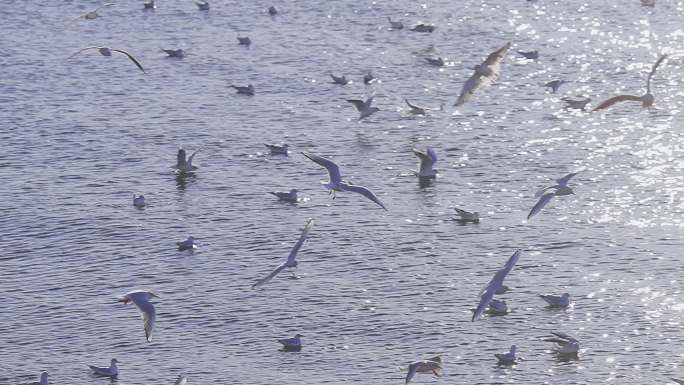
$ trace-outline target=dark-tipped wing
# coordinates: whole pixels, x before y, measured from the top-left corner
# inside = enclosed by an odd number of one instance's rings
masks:
[[[347,102],[352,103],[359,112],[363,111],[365,109],[365,105],[364,101],[355,99],[353,100],[346,100]]]
[[[69,59],[87,50],[94,49],[98,49],[102,47],[92,46],[91,47],[87,47],[78,51],[67,58],[68,59]]]
[[[268,275],[264,278],[256,282],[256,283],[252,285],[252,289],[258,288],[259,287],[267,283],[274,277],[283,270],[287,267],[286,263],[283,263],[274,270]]]
[[[137,299],[131,299],[140,312],[144,323],[144,329],[147,342],[151,342],[153,329],[155,324],[156,318],[156,312],[154,307],[152,303],[148,301]]]
[[[496,273],[485,288],[481,291],[480,298],[480,302],[473,315],[471,321],[475,321],[485,310],[487,308],[495,293],[502,285],[504,280],[508,273],[513,269],[519,258],[521,250],[517,249],[506,263],[504,267]]]
[[[652,76],[654,75],[659,65],[666,59],[668,55],[661,55],[658,59],[654,64],[651,71],[648,76],[647,79],[647,93],[650,93],[650,85]]]
[[[361,186],[346,184],[348,183],[340,183],[339,186],[343,191],[348,191],[358,193],[364,196],[377,204],[385,210],[388,211],[384,205],[371,190]]]
[[[299,250],[302,246],[306,240],[308,236],[308,234],[314,223],[313,219],[309,219],[306,224],[297,242],[293,247],[288,257],[288,262],[293,262]]]
[[[330,160],[314,154],[306,152],[302,152],[302,154],[311,160],[320,165],[326,168],[329,174],[330,179],[331,183],[335,183],[336,184],[341,182],[341,175],[338,167],[335,163]]]
[[[574,177],[574,176],[578,174],[578,172],[572,172],[574,173],[570,173],[559,179],[557,179],[557,183],[561,186],[566,186],[570,179]]]
[[[191,164],[194,158],[194,156],[200,151],[199,149],[197,150],[191,154],[192,155],[188,158],[187,163]]]
[[[617,103],[625,101],[636,101],[641,102],[642,98],[637,96],[629,95],[619,95],[606,100],[601,103],[591,111],[595,111],[603,109],[608,108]]]
[[[117,52],[121,53],[125,55],[133,62],[134,62],[137,67],[144,73],[146,73],[145,72],[142,66],[139,62],[139,61],[135,59],[132,55],[125,51],[116,49],[111,49],[111,51]]]
[[[560,332],[552,332],[550,333],[566,341],[577,341],[575,338],[567,334]]]
[[[408,372],[405,380],[405,384],[408,384],[413,377],[415,376],[418,364],[416,363],[412,363],[414,364],[410,364],[408,368]]]
[[[541,197],[529,213],[527,217],[528,220],[533,216],[543,209],[551,200],[555,195],[556,194],[552,192],[550,193],[546,193],[541,196]]]

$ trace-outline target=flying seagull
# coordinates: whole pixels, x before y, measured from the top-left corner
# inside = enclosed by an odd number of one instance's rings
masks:
[[[156,316],[155,308],[150,301],[152,297],[159,297],[153,293],[146,291],[131,291],[123,296],[117,301],[127,304],[131,302],[137,307],[141,314],[144,324],[145,335],[147,342],[151,342]]]
[[[570,179],[574,177],[578,172],[570,173],[560,179],[556,180],[557,184],[543,188],[535,193],[535,198],[539,198],[538,202],[534,206],[529,213],[527,217],[528,220],[544,208],[551,200],[555,196],[562,196],[574,194],[574,191],[567,185]]]
[[[480,293],[480,301],[472,317],[471,321],[475,321],[485,310],[487,308],[495,293],[503,284],[503,282],[508,273],[513,269],[518,260],[521,253],[521,249],[517,249],[506,263],[504,267],[497,272],[487,285]]]
[[[358,193],[364,196],[374,202],[387,211],[386,207],[384,205],[375,195],[372,191],[364,187],[351,184],[342,180],[339,168],[335,163],[330,160],[314,154],[306,152],[302,152],[302,154],[311,160],[327,169],[329,176],[329,182],[324,184],[324,187],[328,189],[333,195],[333,200],[335,191],[348,191]]]
[[[113,358],[115,359],[111,359],[109,367],[100,367],[88,365],[94,374],[98,376],[109,377],[113,378],[118,376],[119,372],[116,364],[118,363],[117,359]]]
[[[643,108],[651,107],[654,103],[655,99],[651,92],[651,80],[658,67],[667,57],[667,55],[661,55],[654,64],[647,78],[646,87],[646,94],[641,96],[625,95],[619,95],[606,100],[601,103],[591,111],[595,111],[607,108],[617,103],[625,101],[634,101],[641,102]]]
[[[309,219],[306,224],[298,240],[293,247],[290,252],[285,262],[280,265],[268,275],[264,278],[258,281],[252,285],[252,289],[260,287],[267,283],[272,279],[279,273],[288,267],[292,267],[296,268],[298,264],[295,259],[300,249],[306,240],[308,236],[308,234],[314,223],[313,219]]]
[[[579,351],[579,341],[572,337],[564,333],[558,332],[551,332],[555,337],[545,339],[544,341],[556,343],[556,353],[563,355],[576,355]]]
[[[552,295],[540,295],[541,298],[548,303],[549,307],[556,308],[565,308],[569,306],[570,302],[570,297],[569,293],[564,293],[560,296]]]
[[[421,180],[428,179],[436,179],[437,171],[433,167],[437,160],[437,156],[433,148],[428,146],[425,151],[414,148],[413,150],[414,154],[418,157],[420,161],[419,166],[419,170],[414,173],[418,176]]]
[[[360,114],[358,120],[359,121],[371,115],[380,110],[379,108],[375,107],[371,107],[374,97],[370,96],[366,101],[355,99],[350,99],[346,102],[352,103]]]
[[[481,65],[477,65],[473,74],[466,82],[463,87],[457,101],[454,105],[459,106],[470,100],[475,91],[482,87],[488,86],[495,82],[499,77],[501,63],[507,52],[511,46],[510,42],[501,48],[490,54]]]
[[[69,59],[75,56],[84,51],[93,49],[97,49],[102,56],[111,57],[113,52],[117,52],[127,56],[144,74],[145,72],[142,66],[139,61],[134,58],[131,54],[125,51],[117,49],[113,49],[108,47],[103,47],[93,46],[91,47],[87,47],[75,53],[68,58]]]
[[[438,377],[442,376],[441,375],[442,369],[442,361],[440,356],[437,356],[424,360],[411,363],[408,367],[408,372],[405,380],[405,384],[408,384],[415,375],[417,373],[431,373]]]
[[[97,19],[96,18],[100,16],[97,12],[102,8],[114,5],[116,3],[106,3],[101,6],[97,8],[96,9],[85,13],[72,20],[71,23],[72,23],[82,18],[89,20]]]
[[[186,151],[182,148],[178,150],[177,157],[177,162],[175,166],[172,166],[177,170],[182,173],[191,172],[197,169],[197,167],[192,165],[193,160],[195,155],[199,152],[199,150],[195,151],[190,157],[186,159]]]

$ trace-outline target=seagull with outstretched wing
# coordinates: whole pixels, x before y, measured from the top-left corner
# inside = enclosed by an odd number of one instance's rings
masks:
[[[657,69],[667,57],[667,55],[661,55],[654,64],[647,78],[646,87],[646,94],[641,96],[627,95],[619,95],[605,100],[592,110],[591,112],[608,108],[617,103],[625,101],[634,101],[641,102],[643,108],[650,108],[654,103],[655,99],[651,92],[651,80]]]
[[[87,47],[78,51],[72,55],[67,59],[69,59],[87,50],[97,49],[99,53],[103,56],[110,57],[112,56],[112,52],[120,53],[126,56],[144,73],[146,73],[139,61],[135,58],[129,53],[123,50],[115,49],[108,47],[91,46],[93,47]]]
[[[457,101],[454,105],[459,106],[470,100],[475,91],[480,88],[488,86],[495,82],[499,77],[501,63],[512,44],[509,42],[501,48],[490,54],[481,65],[477,65],[473,74],[466,82],[463,87]]]
[[[367,117],[380,110],[379,108],[375,107],[371,107],[372,102],[374,97],[372,95],[364,101],[356,99],[350,99],[346,101],[354,105],[357,110],[360,114],[358,119],[359,121]]]
[[[150,301],[152,297],[159,297],[152,292],[144,291],[131,291],[123,296],[117,301],[127,304],[132,302],[139,310],[144,323],[144,329],[147,342],[151,342],[153,331],[156,319],[156,312],[152,303]]]
[[[557,184],[543,188],[535,193],[535,198],[539,198],[538,202],[533,207],[530,211],[527,217],[528,220],[540,211],[550,202],[553,197],[558,196],[572,195],[574,192],[572,188],[567,185],[571,178],[573,178],[578,172],[570,173],[560,179],[556,180]]]
[[[497,290],[501,288],[504,280],[508,273],[513,269],[519,258],[521,253],[521,249],[517,249],[506,263],[504,267],[497,272],[487,285],[480,293],[480,301],[472,317],[471,321],[475,321],[485,311]]]

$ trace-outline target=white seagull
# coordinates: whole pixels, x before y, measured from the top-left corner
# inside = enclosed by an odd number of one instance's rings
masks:
[[[404,26],[402,22],[400,21],[394,21],[388,16],[387,18],[391,26],[391,29],[395,30],[399,30],[404,28]]]
[[[115,358],[110,360],[110,367],[99,367],[91,365],[88,365],[89,367],[95,375],[107,377],[118,377],[119,371],[117,365],[115,365],[119,362]]]
[[[187,385],[188,382],[187,377],[187,376],[180,374],[174,384],[175,385]]]
[[[278,197],[279,200],[287,202],[295,203],[299,200],[297,195],[298,191],[297,189],[292,189],[288,192],[276,191],[269,193],[271,194],[277,197]]]
[[[328,183],[324,183],[324,187],[330,191],[334,198],[334,192],[348,191],[358,193],[364,196],[374,202],[387,211],[387,209],[372,191],[364,187],[351,184],[342,180],[339,168],[335,163],[330,160],[314,154],[306,152],[302,152],[302,154],[311,160],[327,169],[330,179]]]
[[[133,205],[140,208],[145,206],[145,199],[143,195],[138,196],[136,197],[134,193]]]
[[[285,262],[280,265],[268,275],[264,278],[258,281],[252,285],[252,290],[261,286],[267,283],[272,279],[279,273],[288,267],[292,267],[296,268],[298,264],[295,259],[300,249],[306,240],[308,236],[308,234],[314,223],[313,219],[309,219],[306,224],[298,240],[293,247],[290,252]]]
[[[196,0],[195,3],[198,6],[199,10],[209,10],[210,8],[209,2],[201,0]]]
[[[544,208],[551,200],[555,196],[565,196],[574,194],[574,191],[567,184],[571,178],[573,178],[578,172],[570,173],[563,177],[557,180],[557,184],[543,188],[535,193],[535,198],[539,198],[538,202],[534,206],[529,213],[527,217],[528,220]]]
[[[475,91],[482,87],[488,86],[495,82],[499,77],[501,63],[512,44],[509,42],[501,48],[490,54],[481,65],[475,66],[475,71],[471,77],[467,80],[462,89],[458,99],[454,105],[459,106],[470,100]]]
[[[427,146],[425,151],[420,150],[416,148],[413,149],[414,154],[418,157],[420,161],[419,166],[419,170],[414,173],[418,176],[421,180],[426,179],[436,179],[437,171],[433,168],[438,158],[432,147]]]
[[[189,250],[197,248],[196,244],[194,242],[194,238],[190,235],[187,239],[181,242],[176,242],[179,251],[182,251]]]
[[[556,332],[550,332],[556,337],[544,339],[544,341],[556,343],[556,353],[563,355],[576,355],[579,351],[579,341],[572,337],[564,333]]]
[[[145,72],[142,66],[138,60],[134,58],[131,54],[123,50],[115,49],[108,47],[91,46],[93,47],[87,47],[78,51],[72,55],[67,59],[69,59],[75,56],[84,51],[93,49],[97,49],[99,53],[103,56],[110,57],[112,56],[112,52],[116,52],[125,55],[144,73]]]
[[[498,360],[498,364],[503,365],[508,365],[515,364],[516,362],[516,352],[517,348],[516,345],[512,345],[509,352],[503,353],[499,353],[495,354],[495,356]]]
[[[497,272],[480,294],[480,301],[475,311],[471,320],[473,322],[485,311],[497,290],[502,287],[505,278],[509,272],[513,269],[519,258],[521,253],[521,249],[517,249],[508,260],[503,268],[498,271]]]
[[[548,303],[549,307],[560,308],[567,308],[570,304],[570,297],[569,293],[564,293],[560,296],[552,295],[540,295],[541,298]]]
[[[172,166],[180,172],[183,173],[191,172],[197,169],[197,167],[192,165],[193,160],[195,155],[200,151],[198,150],[193,152],[191,156],[186,159],[186,151],[182,148],[178,150],[177,157],[177,162],[175,166]]]
[[[117,301],[127,304],[131,302],[137,307],[141,314],[144,324],[144,329],[147,342],[151,342],[151,340],[156,318],[156,313],[153,304],[149,301],[152,297],[159,297],[153,293],[146,291],[131,291],[123,296]]]
[[[40,376],[40,378],[39,382],[34,382],[26,384],[27,385],[49,385],[48,382],[48,373],[45,371],[43,371]]]
[[[115,3],[106,3],[101,6],[97,8],[96,9],[85,13],[77,17],[70,22],[71,23],[72,23],[82,18],[87,20],[91,20],[96,19],[99,15],[97,12],[101,9],[105,7],[109,7],[110,6],[115,5]]]
[[[347,100],[347,102],[352,103],[360,114],[358,119],[359,121],[371,115],[380,109],[376,107],[371,107],[372,102],[374,97],[372,96],[365,101],[354,99]]]
[[[607,108],[619,102],[626,101],[634,101],[641,102],[643,108],[651,107],[654,103],[655,99],[651,92],[651,80],[658,67],[667,57],[667,55],[661,55],[654,64],[647,78],[646,87],[646,94],[641,96],[627,95],[621,95],[613,97],[604,101],[591,111],[595,111]]]
[[[301,338],[304,336],[300,334],[296,334],[293,338],[278,339],[278,342],[282,344],[283,346],[283,350],[286,351],[300,351],[302,347]]]
[[[408,384],[415,375],[417,373],[431,373],[440,378],[442,371],[442,361],[440,356],[436,356],[431,358],[424,360],[411,363],[408,367],[408,372],[405,380],[405,384]]]
[[[460,217],[459,221],[465,223],[470,222],[475,223],[479,223],[479,213],[477,212],[470,212],[458,208],[454,208],[454,209]]]

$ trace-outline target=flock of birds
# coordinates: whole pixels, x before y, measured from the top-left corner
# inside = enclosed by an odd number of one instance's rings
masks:
[[[517,249],[479,294],[479,302],[473,311],[471,322],[475,321],[486,313],[494,316],[508,314],[508,307],[505,301],[493,298],[510,290],[504,283],[505,278],[512,271],[523,251]],[[476,93],[495,83],[500,76],[502,63],[511,47],[509,42],[487,56],[482,63],[474,67],[474,71],[464,84],[454,106],[458,107],[472,100]],[[333,160],[303,150],[300,154],[327,170],[328,180],[323,186],[335,200],[335,193],[348,192],[359,194],[383,209],[389,209],[370,189],[344,180],[339,166]],[[151,343],[156,319],[156,311],[152,299],[158,296],[151,291],[134,290],[123,295],[118,301],[124,304],[133,304],[140,311],[146,341]],[[540,189],[535,195],[538,200],[530,209],[527,220],[538,214],[553,198],[574,194],[573,189],[567,184],[582,170],[578,170],[556,180],[555,184]],[[297,267],[297,254],[305,243],[314,224],[314,219],[308,219],[297,241],[284,261],[272,271],[252,285],[252,289],[257,289],[267,284],[283,271]],[[655,100],[651,90],[651,81],[659,66],[667,59],[668,55],[661,55],[654,64],[646,80],[646,93],[640,96],[620,95],[607,99],[596,106],[592,111],[602,110],[624,101],[640,102],[643,108],[651,107]],[[438,159],[434,148],[428,146],[424,149],[415,148],[413,152],[419,158],[419,167],[414,173],[421,186],[429,186],[439,175],[434,167]],[[564,357],[576,357],[580,351],[580,343],[575,337],[554,330],[545,341],[555,343],[555,353]],[[408,364],[405,384],[409,383],[416,374],[431,374],[440,377],[444,364],[440,355]],[[172,166],[181,178],[189,176],[199,170],[192,162],[199,151],[195,151],[188,157],[185,149],[178,149],[176,164]],[[103,56],[110,57],[115,53],[124,55],[144,73],[143,64],[126,50],[91,45],[73,54],[70,58],[90,50],[96,50]],[[380,110],[372,106],[373,95],[364,100],[348,100],[360,114],[358,120],[365,119]],[[570,293],[565,293],[558,295],[539,295],[549,307],[564,308],[571,306]],[[94,375],[115,378],[119,375],[116,359],[111,359],[109,367],[100,367],[88,365]],[[516,345],[512,345],[508,351],[494,355],[500,365],[513,365],[518,359]],[[301,333],[293,337],[279,339],[283,351],[299,351],[302,347]],[[300,200],[297,188],[286,192],[276,191],[270,192],[280,200],[295,203]],[[478,224],[480,220],[478,213],[455,208],[461,222]],[[584,110],[591,99],[577,99],[563,98],[568,108]],[[289,152],[287,144],[264,144],[272,154],[287,156]],[[84,13],[74,20],[92,20],[97,18],[101,9],[115,4],[107,3],[94,10]],[[404,99],[410,114],[426,115],[431,109],[415,105]],[[251,96],[255,95],[255,87],[251,84],[245,86],[231,85],[238,93]],[[176,243],[180,251],[197,248],[194,237]],[[409,29],[414,32],[431,33],[437,28],[433,25],[419,24]],[[556,79],[545,84],[555,94],[563,84],[570,83],[562,79]],[[184,58],[183,49],[162,49],[169,57]],[[540,56],[538,51],[517,51],[528,60],[537,60]],[[344,85],[350,83],[344,75],[338,76],[331,73],[333,84]],[[145,196],[133,196],[133,205],[139,208],[146,207]],[[424,58],[429,65],[444,66],[444,59],[439,58]],[[392,30],[404,29],[403,23],[387,17]],[[196,4],[199,10],[207,12],[210,8],[209,2],[197,0]],[[40,381],[30,385],[48,385],[48,372],[41,372]],[[249,37],[238,36],[238,44],[248,45],[252,43]],[[185,375],[179,375],[175,385],[184,385],[189,382]],[[143,9],[148,10],[156,8],[155,0],[147,0]],[[363,79],[367,85],[376,79],[369,72]],[[267,11],[272,17],[278,14],[277,9],[272,6]],[[654,0],[641,0],[643,5],[654,6]],[[681,380],[671,379],[680,384],[684,384]],[[438,110],[444,111],[443,103]]]

